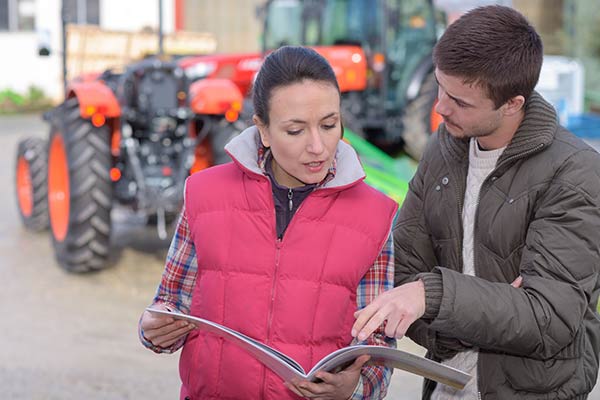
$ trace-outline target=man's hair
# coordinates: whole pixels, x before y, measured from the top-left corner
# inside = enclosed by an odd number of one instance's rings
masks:
[[[465,83],[479,85],[484,89],[497,108],[514,96],[521,95],[527,100],[532,93],[538,81],[543,59],[543,45],[540,37],[524,16],[512,8],[496,5],[474,8],[462,16],[448,27],[434,48],[433,59],[435,66],[445,74],[463,78]]]
[[[269,54],[264,61],[258,73],[253,86],[252,93],[254,112],[265,125],[269,125],[270,100],[273,92],[276,88],[287,86],[307,80],[326,83],[334,87],[339,93],[340,91],[334,71],[326,59],[314,50],[306,47],[298,46],[284,46]]]

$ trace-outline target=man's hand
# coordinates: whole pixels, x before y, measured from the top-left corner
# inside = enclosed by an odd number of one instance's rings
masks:
[[[419,280],[405,284],[383,293],[377,297],[366,307],[358,311],[354,315],[357,319],[352,328],[352,336],[357,337],[360,341],[364,340],[382,324],[387,321],[385,332],[386,336],[400,338],[404,336],[410,325],[424,314],[425,310],[425,292],[423,282]]]
[[[169,316],[163,315],[153,314],[148,311],[144,311],[141,320],[141,327],[144,333],[144,337],[155,346],[167,348],[176,342],[176,341],[197,327],[193,324],[182,320],[176,320]],[[158,309],[171,311],[164,304],[157,304],[152,307]]]
[[[306,398],[328,400],[347,400],[352,396],[360,378],[361,370],[363,366],[371,357],[367,355],[362,355],[356,359],[352,365],[340,372],[336,373],[331,373],[320,371],[315,375],[323,382],[319,383],[312,382],[305,380],[295,380],[285,383],[286,387],[299,396]]]

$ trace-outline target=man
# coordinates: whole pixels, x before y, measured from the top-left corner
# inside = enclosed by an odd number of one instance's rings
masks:
[[[558,124],[554,108],[533,90],[540,74],[543,54],[541,39],[520,13],[508,7],[491,6],[474,9],[449,26],[434,50],[435,72],[439,85],[437,110],[445,121],[429,143],[394,227],[396,288],[379,296],[372,304],[359,312],[351,333],[361,339],[386,320],[386,335],[400,337],[405,334],[428,349],[428,356],[474,376],[463,391],[426,380],[423,399],[586,399],[597,380],[600,339],[600,318],[596,310],[600,289],[600,155]]]

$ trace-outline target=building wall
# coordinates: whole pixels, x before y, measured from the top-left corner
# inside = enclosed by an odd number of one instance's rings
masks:
[[[451,23],[467,11],[475,7],[484,6],[495,4],[511,6],[513,0],[434,0],[434,5],[439,9],[445,12],[448,24]]]
[[[100,0],[101,7],[100,14],[101,27],[108,30],[114,30],[137,31],[147,28],[158,29],[159,13],[158,0]],[[174,31],[174,0],[163,0],[163,33],[169,33]]]
[[[60,16],[61,0],[37,0],[35,6],[36,32],[0,32],[0,52],[3,56],[3,63],[0,76],[0,91],[9,88],[20,93],[25,93],[30,86],[34,85],[40,88],[50,97],[58,101],[63,97],[63,89],[61,63],[61,20]],[[100,26],[105,29],[135,31],[148,27],[156,29],[158,25],[158,0],[100,0]],[[174,28],[174,0],[163,0],[163,27],[165,32],[172,32]],[[51,46],[52,52],[50,56],[44,57],[38,55],[38,47],[41,37],[47,38]]]
[[[552,55],[560,55],[564,54],[564,32],[563,28],[564,24],[564,0],[513,0],[513,6],[527,17],[530,22],[536,29],[542,38],[544,45],[544,53]]]
[[[585,71],[586,107],[595,112],[600,113],[600,9],[598,6],[598,0],[565,0],[567,3],[567,17],[565,22],[566,46],[566,55],[577,58],[582,61]]]
[[[544,42],[544,53],[552,55],[563,55],[574,59],[581,63],[583,68],[586,109],[593,109],[600,112],[600,9],[598,5],[598,0],[513,0],[513,5],[525,15],[536,28]]]
[[[39,57],[37,54],[37,38],[35,33],[11,33],[13,34],[0,33],[0,53],[3,54],[3,63],[0,78],[0,91],[9,88],[19,93],[26,93],[29,87],[33,85],[43,89],[46,94],[52,97],[59,96],[62,92],[62,75],[60,67],[60,57],[56,54],[50,57]]]
[[[217,51],[222,53],[229,52],[252,52],[260,50],[260,37],[262,25],[256,16],[256,7],[264,3],[264,0],[183,0],[184,14],[184,30],[207,32],[212,32],[217,40]]]
[[[0,53],[5,61],[2,66],[2,72],[0,76],[0,90],[9,88],[20,93],[26,92],[29,86],[34,85],[44,90],[46,94],[54,97],[62,95],[62,77],[60,52],[54,51],[49,57],[39,57],[38,49],[41,33],[35,32],[0,32]],[[37,31],[44,32],[49,41],[54,50],[60,48],[60,0],[37,0],[35,14]]]

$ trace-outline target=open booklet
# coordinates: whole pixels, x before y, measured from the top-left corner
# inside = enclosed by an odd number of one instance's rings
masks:
[[[388,347],[367,345],[354,345],[339,349],[322,358],[308,373],[294,360],[279,351],[228,327],[201,318],[179,313],[155,309],[147,308],[150,313],[166,315],[193,323],[197,328],[214,334],[236,344],[253,356],[285,381],[297,378],[314,381],[318,380],[314,375],[319,371],[332,372],[346,367],[361,355],[370,355],[369,364],[384,365],[388,367],[404,370],[459,389],[463,388],[470,379],[471,375],[420,356],[397,349]]]

